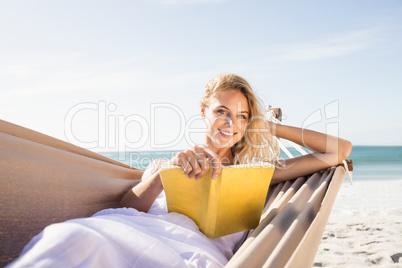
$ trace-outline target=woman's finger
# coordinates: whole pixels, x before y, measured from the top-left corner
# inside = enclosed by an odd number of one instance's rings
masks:
[[[206,156],[204,149],[197,146],[195,146],[194,150],[197,161],[201,169],[200,173],[197,176],[196,174],[196,179],[198,179],[204,176],[208,171],[210,167],[209,162],[210,162]]]
[[[204,148],[206,158],[208,158],[213,169],[212,175],[212,179],[216,179],[221,172],[222,167],[221,166],[221,161],[217,155],[211,150],[207,148]]]
[[[182,152],[179,152],[171,161],[172,164],[175,165],[181,166],[183,169],[183,171],[187,176],[192,170],[191,164],[187,161],[187,157],[186,153]]]
[[[187,156],[187,160],[191,166],[192,168],[191,172],[189,173],[188,174],[189,178],[191,178],[195,177],[201,172],[201,168],[198,162],[195,152],[191,150],[188,150],[185,152]]]

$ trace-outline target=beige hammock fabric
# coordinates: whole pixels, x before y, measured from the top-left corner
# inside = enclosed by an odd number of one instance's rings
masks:
[[[140,180],[142,172],[98,154],[34,131],[0,120],[0,267],[17,258],[22,249],[27,242],[49,224],[74,218],[87,217],[102,209],[116,207],[124,193]],[[262,222],[248,237],[226,267],[311,267],[333,204],[346,173],[342,166],[315,173],[307,178],[302,177],[270,187]]]

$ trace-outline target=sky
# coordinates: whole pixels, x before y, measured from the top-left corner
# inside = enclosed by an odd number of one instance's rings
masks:
[[[183,149],[203,142],[203,123],[200,116],[199,101],[208,80],[221,73],[237,73],[248,80],[265,106],[281,107],[284,124],[316,130],[348,139],[355,145],[402,145],[402,1],[343,0],[337,1],[172,0],[124,1],[39,1],[0,0],[0,119],[29,128],[94,151]]]

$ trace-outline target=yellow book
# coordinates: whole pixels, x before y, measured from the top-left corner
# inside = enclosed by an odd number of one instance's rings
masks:
[[[221,174],[214,181],[212,178],[212,168],[209,169],[208,173],[197,181],[193,178],[189,179],[187,175],[183,173],[183,169],[176,166],[164,169],[160,173],[163,185],[165,191],[167,204],[169,212],[175,212],[183,214],[193,219],[200,229],[207,237],[212,239],[234,233],[247,230],[254,229],[259,223],[265,200],[275,167],[270,165],[259,166],[242,165],[223,167]]]

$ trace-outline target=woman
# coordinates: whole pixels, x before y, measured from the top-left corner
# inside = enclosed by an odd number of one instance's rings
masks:
[[[242,77],[232,74],[218,76],[209,81],[206,86],[206,91],[201,101],[201,113],[208,126],[204,145],[195,147],[179,153],[171,160],[171,164],[182,166],[188,177],[198,179],[205,175],[211,164],[214,178],[220,173],[222,165],[230,165],[247,163],[254,159],[272,162],[280,167],[274,170],[272,181],[273,184],[309,174],[340,163],[350,155],[352,147],[351,143],[343,139],[313,131],[273,123],[265,121],[262,111],[249,83]],[[140,211],[146,212],[163,189],[157,166],[153,173],[144,175],[141,182],[132,189],[122,200],[122,206],[133,207]],[[285,160],[278,162],[277,158],[278,154],[271,133],[277,137],[292,141],[313,151],[313,153],[307,155]]]
[[[194,222],[185,216],[175,213],[167,213],[165,198],[159,172],[163,162],[155,161],[143,174],[141,182],[131,189],[121,200],[121,208],[104,210],[89,218],[72,220],[63,223],[49,226],[29,243],[20,257],[10,266],[19,267],[33,264],[38,267],[66,266],[73,267],[222,267],[232,255],[233,248],[242,236],[242,232],[211,240],[205,237],[198,229]],[[181,152],[170,160],[169,164],[181,166],[190,179],[200,180],[212,165],[214,178],[219,175],[222,166],[249,163],[255,161],[267,161],[277,165],[271,183],[276,183],[312,173],[339,163],[348,156],[351,150],[351,145],[348,141],[317,132],[266,122],[256,97],[247,81],[243,78],[233,74],[224,74],[214,78],[207,83],[205,93],[201,100],[201,113],[207,125],[205,144]],[[278,161],[278,152],[272,135],[295,142],[310,149],[313,153],[292,159]]]

